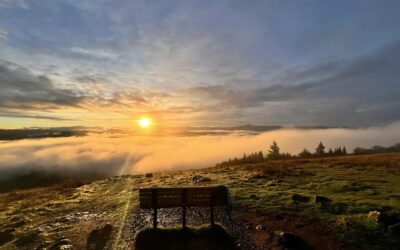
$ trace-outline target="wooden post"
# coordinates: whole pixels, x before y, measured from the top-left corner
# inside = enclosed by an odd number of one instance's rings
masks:
[[[153,228],[156,229],[157,227],[157,208],[153,208],[153,212],[154,210],[153,215]]]
[[[211,226],[214,226],[214,211],[215,199],[215,195],[214,190],[211,190],[211,203],[210,212]]]
[[[212,226],[214,226],[214,207],[212,206],[210,207],[211,211],[210,210],[211,217],[211,221],[210,221]]]
[[[187,196],[187,189],[182,189],[181,193],[182,209],[182,226],[185,227],[186,227],[186,212]]]
[[[153,228],[156,229],[157,227],[157,191],[156,189],[152,189],[152,199],[153,215]]]
[[[183,211],[182,209],[182,226],[185,227],[186,227],[186,207],[182,207]]]

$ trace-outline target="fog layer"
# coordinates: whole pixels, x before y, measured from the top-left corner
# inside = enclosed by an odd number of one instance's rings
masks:
[[[4,179],[17,173],[28,173],[36,170],[54,172],[64,175],[78,174],[93,175],[97,174],[108,175],[133,174],[169,170],[175,170],[206,167],[212,166],[219,162],[235,157],[240,157],[246,152],[248,153],[261,150],[265,153],[273,140],[278,142],[282,152],[288,152],[296,154],[305,147],[312,151],[321,140],[328,147],[346,146],[349,152],[356,146],[369,147],[376,145],[388,146],[400,142],[400,122],[384,127],[374,127],[363,129],[314,129],[310,130],[292,129],[282,129],[255,135],[239,135],[235,134],[216,136],[196,136],[192,137],[176,136],[163,136],[159,137],[145,136],[125,136],[117,137],[110,135],[91,135],[84,137],[54,138],[35,140],[23,140],[0,143],[0,179]]]

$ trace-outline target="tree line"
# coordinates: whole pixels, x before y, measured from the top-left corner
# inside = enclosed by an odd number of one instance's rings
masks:
[[[348,155],[346,147],[339,147],[326,149],[325,145],[321,141],[316,147],[313,152],[305,148],[297,154],[281,153],[277,142],[274,140],[265,154],[261,151],[248,154],[244,153],[244,155],[240,158],[234,158],[217,164],[217,166],[235,165],[240,164],[253,163],[257,163],[269,160],[299,159],[309,158],[326,157],[343,156]],[[389,147],[375,146],[368,149],[358,147],[353,150],[353,155],[368,154],[379,153],[400,152],[400,143],[399,143]]]

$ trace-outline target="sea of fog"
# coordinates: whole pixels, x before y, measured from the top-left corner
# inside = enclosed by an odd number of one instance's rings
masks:
[[[354,147],[370,147],[376,145],[389,146],[400,142],[400,122],[383,127],[375,127],[360,129],[282,129],[256,134],[234,133],[223,135],[180,136],[143,136],[104,134],[93,134],[83,137],[32,139],[0,142],[0,180],[17,173],[27,173],[31,171],[48,171],[62,174],[102,174],[108,176],[126,174],[135,174],[159,171],[199,168],[212,166],[219,162],[235,157],[240,157],[244,154],[261,150],[265,153],[274,139],[281,148],[281,152],[299,153],[304,147],[312,151],[321,140],[328,147],[346,146],[350,153]]]

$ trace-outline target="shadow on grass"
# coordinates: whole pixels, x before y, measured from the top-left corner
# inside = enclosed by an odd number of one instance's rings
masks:
[[[151,228],[147,228],[139,232],[136,237],[136,250],[150,250],[154,249],[177,250],[231,250],[236,250],[237,248],[233,239],[225,230],[222,226],[218,225],[208,226],[197,228],[159,228],[155,229]]]

